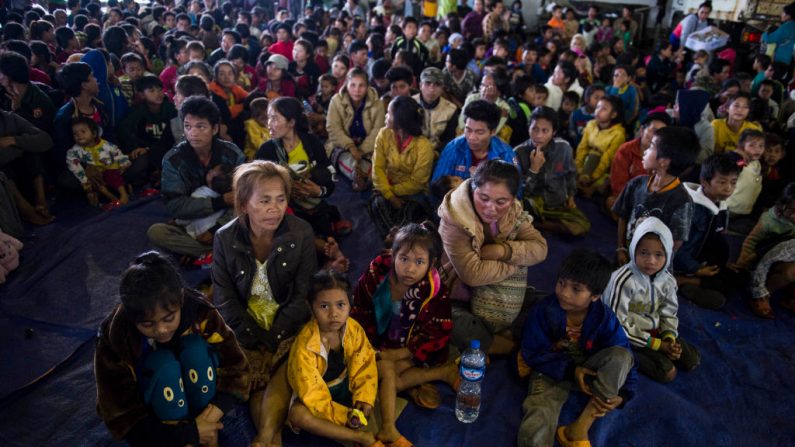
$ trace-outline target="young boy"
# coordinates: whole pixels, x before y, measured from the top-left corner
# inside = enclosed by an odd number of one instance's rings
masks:
[[[548,89],[543,85],[536,84],[533,88],[533,96],[531,104],[532,108],[540,107],[545,105],[548,97],[549,93]]]
[[[618,228],[617,257],[620,265],[628,263],[630,255],[627,245],[630,241],[641,218],[653,216],[658,218],[671,229],[673,236],[673,251],[677,250],[688,237],[693,213],[693,205],[692,200],[677,176],[693,163],[699,149],[698,139],[692,130],[680,127],[668,126],[657,130],[643,156],[643,168],[653,174],[635,177],[627,183],[613,206],[613,212],[619,216]]]
[[[145,183],[150,173],[159,172],[163,156],[173,145],[172,133],[167,131],[170,120],[178,115],[174,105],[164,95],[162,81],[155,75],[145,75],[135,83],[136,91],[140,93],[143,100],[140,104],[136,105],[121,123],[118,130],[122,149],[133,161],[140,157],[146,157],[147,163],[141,164],[139,169],[144,172],[130,173],[132,183]],[[134,170],[138,165],[133,165]]]
[[[576,173],[571,146],[564,139],[554,138],[558,125],[557,115],[551,108],[541,107],[534,110],[530,118],[530,140],[515,149],[523,180],[524,188],[523,206],[536,218],[535,224],[538,228],[577,236],[587,233],[590,229],[590,223],[585,215],[577,209],[574,197],[576,190]]]
[[[727,276],[726,264],[728,260],[729,250],[724,234],[727,226],[728,214],[725,201],[733,193],[739,176],[742,169],[729,154],[717,154],[709,157],[701,164],[700,185],[689,183],[684,184],[694,204],[694,212],[688,239],[676,254],[673,265],[679,287],[679,294],[702,307],[710,309],[717,309],[725,305],[726,295],[732,291],[731,282]]]
[[[246,133],[244,148],[244,152],[247,161],[253,160],[257,151],[264,142],[270,139],[270,134],[268,128],[268,114],[267,116],[269,102],[266,98],[262,97],[252,100],[249,106],[251,113],[251,117],[244,122]]]
[[[762,168],[762,192],[758,198],[754,206],[753,215],[761,215],[763,211],[772,207],[783,190],[787,183],[785,164],[781,162],[786,156],[786,151],[783,138],[777,134],[769,133],[765,133],[765,150],[761,160]]]
[[[554,294],[536,305],[524,326],[519,362],[532,368],[528,397],[523,402],[524,415],[518,434],[518,446],[552,446],[555,431],[560,445],[588,445],[588,430],[596,418],[604,416],[633,397],[637,381],[637,375],[629,342],[618,320],[600,298],[610,276],[611,264],[595,252],[578,249],[568,256],[561,267]],[[592,396],[578,418],[568,426],[556,427],[560,411],[573,389]]]
[[[613,75],[613,84],[606,89],[606,94],[618,96],[622,100],[624,107],[624,122],[629,125],[634,122],[638,115],[639,109],[639,98],[635,87],[631,85],[634,72],[631,67],[624,65],[617,65],[614,70]]]
[[[583,131],[588,122],[593,119],[596,107],[599,101],[605,96],[605,92],[604,88],[598,85],[592,85],[586,88],[583,97],[582,106],[575,110],[571,116],[569,126],[569,134],[572,141],[570,141],[572,147],[577,147],[582,136]]]
[[[694,347],[678,337],[678,308],[676,280],[668,270],[673,257],[673,237],[667,226],[658,217],[648,217],[637,226],[630,245],[631,260],[613,273],[602,297],[602,301],[612,309],[624,329],[636,355],[640,372],[659,382],[670,382],[675,378],[677,367],[686,371],[694,370],[700,362],[700,355]]]
[[[762,166],[760,160],[765,150],[765,135],[761,131],[753,129],[746,129],[740,135],[738,145],[734,152],[729,153],[737,164],[742,167],[735,191],[727,200],[727,206],[730,213],[729,230],[746,236],[756,223],[757,217],[752,214],[755,203],[762,190]]]
[[[144,75],[151,74],[146,72],[143,59],[136,53],[130,52],[123,55],[120,61],[125,75],[119,77],[122,93],[128,104],[131,108],[135,104],[136,100],[135,92],[135,85]]]

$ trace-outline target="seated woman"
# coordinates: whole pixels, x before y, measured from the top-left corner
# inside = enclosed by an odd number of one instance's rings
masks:
[[[376,139],[373,161],[374,165],[373,180],[375,190],[369,205],[371,216],[383,238],[392,228],[410,222],[420,222],[431,217],[433,213],[426,195],[434,157],[433,144],[422,134],[423,118],[423,110],[417,102],[410,97],[401,96],[393,99],[389,105],[386,121],[386,127],[380,130]]]
[[[377,133],[384,126],[385,114],[383,105],[374,89],[370,87],[367,73],[358,67],[348,71],[345,87],[332,98],[328,111],[326,127],[329,136],[326,146],[327,153],[331,153],[331,162],[343,175],[353,181],[354,190],[365,191],[369,186],[372,165],[371,161]]]
[[[310,222],[316,237],[315,243],[319,251],[326,256],[333,267],[343,271],[347,270],[348,261],[340,251],[334,236],[349,234],[351,230],[351,223],[341,218],[338,208],[325,201],[334,191],[335,186],[329,166],[329,162],[321,142],[309,132],[307,119],[300,101],[294,98],[282,97],[273,101],[268,108],[268,126],[271,138],[261,146],[255,156],[256,159],[272,161],[288,168],[292,177],[292,188],[290,206],[296,216]]]
[[[209,86],[212,92],[222,98],[229,107],[230,114],[232,119],[236,119],[240,115],[244,108],[244,102],[248,94],[244,89],[237,84],[237,69],[233,63],[224,59],[216,63],[214,67],[214,78]]]
[[[177,269],[165,255],[152,251],[139,256],[122,275],[120,287],[121,303],[114,308],[100,327],[94,361],[98,411],[114,438],[126,440],[130,445],[199,445],[217,444],[218,431],[223,427],[219,421],[223,415],[248,396],[247,361],[232,332],[214,306],[198,291],[186,287]]]
[[[511,164],[497,159],[480,163],[473,177],[446,194],[439,209],[440,225],[439,230],[444,248],[443,266],[454,302],[452,314],[454,325],[452,335],[453,343],[463,351],[472,339],[479,339],[484,352],[495,354],[508,354],[514,349],[516,342],[511,330],[524,304],[526,289],[527,268],[544,260],[547,254],[547,243],[538,230],[533,227],[531,218],[522,208],[517,196],[520,180],[517,168]]]
[[[291,185],[290,175],[287,169],[272,162],[256,160],[240,167],[234,177],[235,208],[238,216],[215,233],[212,274],[214,302],[229,326],[233,330],[251,365],[250,372],[252,380],[250,408],[258,433],[255,441],[266,447],[280,436],[290,397],[287,385],[285,363],[293,338],[310,317],[307,299],[309,280],[316,269],[314,234],[308,223],[292,215],[285,215],[290,197]]]

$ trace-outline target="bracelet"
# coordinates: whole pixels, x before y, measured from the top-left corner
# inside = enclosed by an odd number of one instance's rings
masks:
[[[502,245],[505,251],[505,254],[500,260],[504,262],[508,262],[511,259],[512,255],[512,247],[506,242],[501,242],[500,245]]]
[[[616,252],[627,252],[628,254],[628,249],[624,247],[620,247],[616,249]]]

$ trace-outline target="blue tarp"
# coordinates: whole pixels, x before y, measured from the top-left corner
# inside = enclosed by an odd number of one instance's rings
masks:
[[[138,201],[115,212],[99,214],[83,209],[60,212],[58,223],[38,230],[26,241],[22,266],[0,290],[0,321],[5,333],[0,345],[0,443],[4,446],[61,445],[111,445],[115,444],[95,412],[95,392],[92,367],[93,339],[98,324],[118,301],[118,276],[135,255],[150,248],[144,232],[150,224],[169,219],[161,202],[157,198]],[[779,319],[770,322],[753,317],[737,296],[722,311],[707,311],[682,300],[680,307],[680,329],[683,337],[698,347],[702,354],[702,365],[693,372],[680,374],[672,384],[662,385],[642,377],[636,399],[596,423],[590,436],[596,446],[795,445],[790,405],[795,399],[791,378],[795,376],[795,320],[773,303]],[[398,429],[419,446],[514,446],[527,385],[516,376],[514,358],[495,358],[486,372],[480,418],[474,424],[462,425],[455,419],[453,391],[442,385],[443,405],[435,411],[420,409],[410,403],[398,420]],[[559,262],[575,247],[593,248],[612,258],[615,245],[615,225],[590,202],[579,202],[594,223],[591,233],[582,238],[549,237],[549,258],[530,270],[529,282],[540,290],[552,291]],[[383,246],[366,212],[366,194],[352,192],[344,181],[339,183],[334,200],[354,225],[354,234],[342,240],[342,249],[351,259],[352,281]],[[247,446],[254,432],[245,406],[241,405],[223,419],[222,445]],[[296,435],[284,430],[285,446],[337,445],[306,434]],[[584,403],[584,396],[575,393],[564,408],[560,423],[572,421]],[[187,272],[186,279],[194,284],[207,277],[207,271]],[[94,215],[84,219],[79,213]]]

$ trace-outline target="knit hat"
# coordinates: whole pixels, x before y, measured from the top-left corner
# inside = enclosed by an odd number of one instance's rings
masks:
[[[282,70],[286,70],[289,65],[289,60],[285,56],[278,54],[272,54],[268,59],[265,64],[266,68],[269,64],[274,64],[278,68]]]

